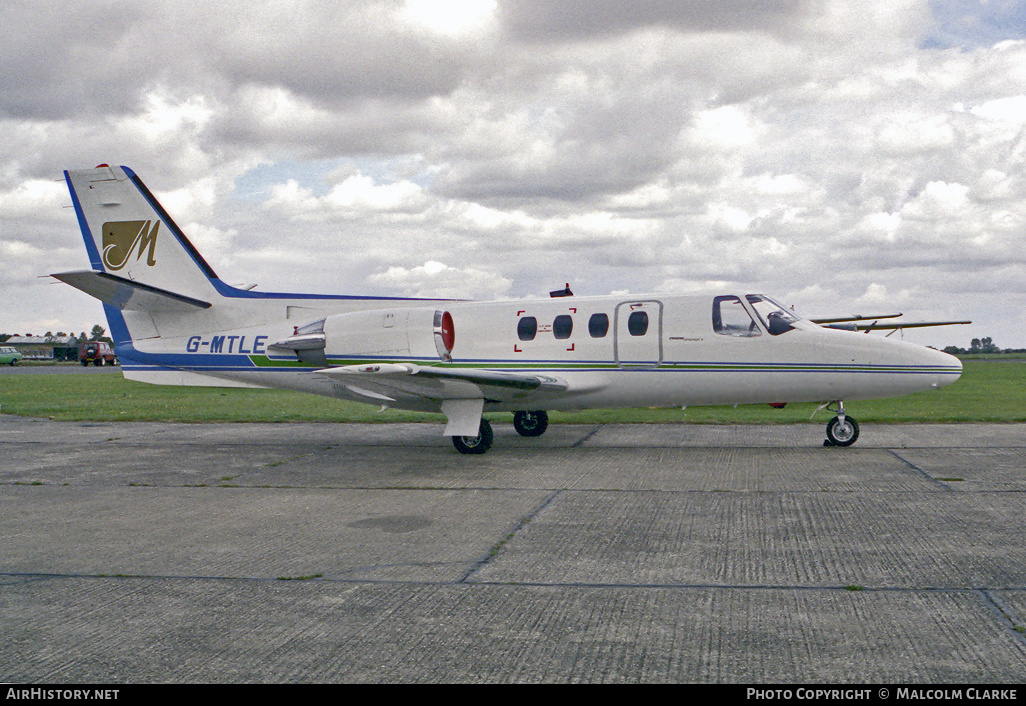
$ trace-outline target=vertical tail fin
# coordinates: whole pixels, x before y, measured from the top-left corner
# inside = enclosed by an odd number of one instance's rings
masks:
[[[231,307],[217,306],[240,293],[222,282],[138,177],[128,168],[102,165],[94,169],[64,172],[92,269],[51,275],[101,300],[125,378],[159,384],[245,386],[250,384],[233,380],[221,380],[188,371],[194,361],[182,355],[184,336],[199,332],[238,327]],[[211,356],[198,355],[206,363]]]
[[[110,281],[128,280],[138,289],[153,289],[190,299],[210,300],[225,286],[138,177],[128,168],[102,165],[96,169],[64,172],[66,178],[93,269],[107,275]]]

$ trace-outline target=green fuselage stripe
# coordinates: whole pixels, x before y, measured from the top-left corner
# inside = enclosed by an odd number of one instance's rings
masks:
[[[378,363],[412,363],[417,365],[475,369],[514,370],[556,372],[570,372],[616,370],[715,372],[797,372],[820,373],[853,373],[960,374],[961,370],[956,366],[888,365],[865,365],[818,363],[760,363],[672,362],[650,363],[633,361],[624,363],[593,361],[543,361],[521,362],[502,360],[481,360],[462,362],[442,363],[436,360],[410,359],[387,359],[366,357],[354,358],[329,357],[327,361],[327,367],[365,364],[371,361]],[[250,355],[249,360],[258,368],[268,369],[313,370],[322,367],[284,358],[271,358],[265,355]]]

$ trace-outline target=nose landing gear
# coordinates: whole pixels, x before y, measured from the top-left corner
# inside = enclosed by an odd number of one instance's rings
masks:
[[[859,426],[855,419],[845,414],[843,401],[837,401],[836,409],[831,408],[829,404],[825,405],[828,410],[837,412],[837,416],[833,417],[828,423],[826,429],[827,438],[824,442],[823,446],[834,446],[847,447],[855,443],[859,435]]]

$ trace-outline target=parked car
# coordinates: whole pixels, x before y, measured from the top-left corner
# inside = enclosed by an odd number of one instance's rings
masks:
[[[87,366],[91,361],[95,366],[112,365],[118,364],[117,358],[115,353],[108,343],[100,341],[90,341],[79,344],[79,361],[83,366]]]
[[[8,364],[12,366],[16,365],[23,357],[21,353],[12,347],[6,346],[2,346],[0,349],[0,364]]]

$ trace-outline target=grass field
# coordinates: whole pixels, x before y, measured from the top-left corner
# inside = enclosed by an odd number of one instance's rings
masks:
[[[442,415],[389,410],[380,413],[376,407],[287,391],[154,386],[125,380],[119,373],[68,375],[16,375],[0,373],[0,413],[68,421],[275,422],[443,422]],[[860,422],[1026,422],[1026,360],[977,360],[964,360],[964,372],[959,382],[940,390],[883,400],[846,403],[846,410]],[[776,410],[763,405],[674,408],[603,410],[549,414],[554,423],[794,423],[808,421],[817,404],[795,404]],[[831,416],[823,410],[815,418],[824,422]],[[511,415],[495,414],[487,417],[498,421]]]

